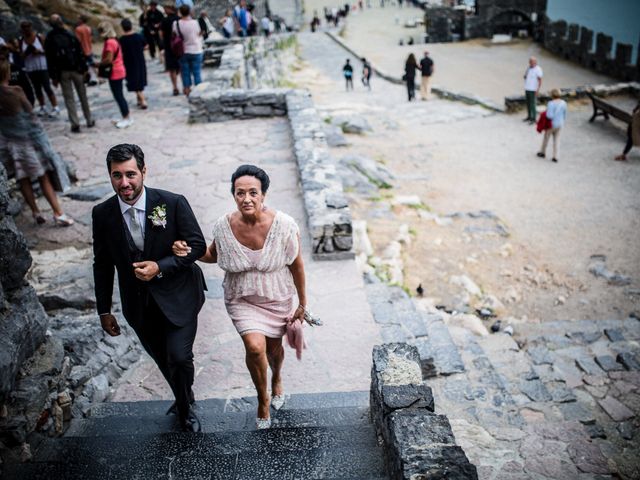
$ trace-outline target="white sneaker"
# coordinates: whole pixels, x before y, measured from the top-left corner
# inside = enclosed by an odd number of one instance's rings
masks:
[[[37,115],[40,116],[46,116],[48,112],[44,106],[41,106],[39,110],[37,111]]]
[[[59,116],[60,114],[60,110],[58,106],[55,106],[49,113],[49,117],[53,118]]]
[[[131,118],[126,118],[128,119],[123,119],[119,121],[115,124],[116,127],[122,129],[122,128],[126,128],[132,125],[133,123],[133,119]]]

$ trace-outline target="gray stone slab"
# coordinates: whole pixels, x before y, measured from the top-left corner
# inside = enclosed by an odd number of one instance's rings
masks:
[[[520,382],[519,387],[522,392],[534,402],[546,402],[552,400],[552,396],[546,388],[544,384],[539,380],[531,380],[529,381]]]
[[[577,358],[576,357],[575,362],[579,369],[585,373],[591,375],[602,375],[603,371],[595,362],[591,357],[581,356]]]
[[[609,395],[602,399],[598,400],[598,403],[602,408],[614,421],[619,422],[631,419],[635,416],[634,412],[630,410],[627,406],[622,403],[615,398]]]
[[[564,385],[555,385],[557,386],[550,387],[549,391],[554,402],[563,403],[574,402],[577,400],[575,395],[572,390],[568,388]]]
[[[540,346],[541,345],[526,349],[529,356],[530,356],[534,364],[538,365],[547,364],[553,364],[553,360],[549,351],[546,347]]]
[[[640,370],[640,360],[639,362],[637,356],[629,352],[621,352],[616,356],[616,361],[623,365],[625,369],[629,370],[633,370],[637,371]]]
[[[590,408],[581,402],[562,403],[558,406],[566,421],[578,421],[586,425],[592,424],[595,422],[595,418],[594,414]]]
[[[609,355],[603,355],[601,356],[596,356],[594,359],[597,364],[604,370],[607,372],[623,370],[624,369],[623,365],[617,362],[616,361],[613,356]]]
[[[608,328],[609,329],[604,329],[604,332],[611,342],[617,342],[624,341],[625,339],[622,329]]]
[[[631,421],[627,421],[620,423],[617,427],[618,432],[619,432],[621,437],[626,440],[632,440],[634,436],[636,428]]]

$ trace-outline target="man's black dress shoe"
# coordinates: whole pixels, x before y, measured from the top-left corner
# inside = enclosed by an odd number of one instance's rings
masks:
[[[201,432],[201,423],[194,411],[190,408],[186,418],[179,418],[179,424],[181,431],[186,432]]]

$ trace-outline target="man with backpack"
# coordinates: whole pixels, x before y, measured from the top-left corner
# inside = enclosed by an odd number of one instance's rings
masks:
[[[49,18],[52,29],[46,37],[44,46],[49,75],[55,88],[60,84],[71,125],[71,132],[80,133],[80,125],[73,91],[74,87],[80,101],[88,129],[96,124],[92,117],[86,93],[84,81],[84,75],[87,71],[87,66],[82,48],[77,38],[65,28],[62,18],[55,13]]]

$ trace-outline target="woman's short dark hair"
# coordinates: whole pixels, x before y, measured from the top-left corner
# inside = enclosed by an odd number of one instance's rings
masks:
[[[109,173],[111,173],[111,163],[122,163],[128,161],[133,158],[135,158],[137,167],[141,172],[145,166],[144,153],[138,145],[124,143],[126,144],[118,144],[111,148],[107,154],[106,161]]]
[[[179,7],[179,12],[181,16],[185,17],[189,15],[191,10],[191,9],[189,6],[189,5],[184,4]]]
[[[266,172],[262,169],[256,166],[252,165],[240,165],[232,175],[231,180],[231,193],[234,194],[235,192],[235,181],[239,178],[245,176],[252,176],[256,178],[260,181],[261,185],[261,193],[266,194],[270,184],[270,179]]]
[[[121,22],[121,26],[124,32],[129,32],[132,30],[133,26],[131,20],[124,18]]]

